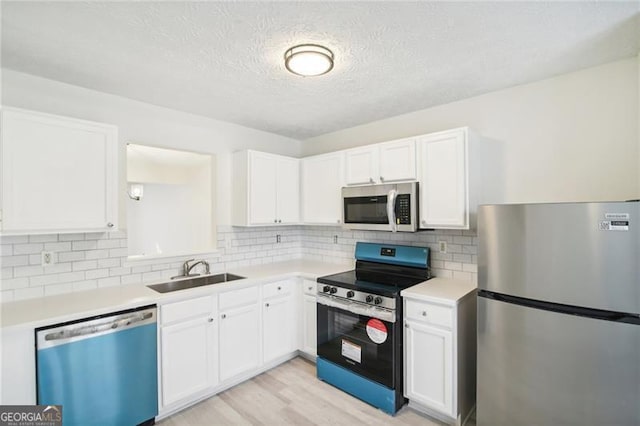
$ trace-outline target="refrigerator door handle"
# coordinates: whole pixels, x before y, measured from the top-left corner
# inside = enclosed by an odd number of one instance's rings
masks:
[[[519,297],[507,295],[500,293],[484,290],[479,290],[477,296],[498,301],[522,306],[537,309],[578,316],[615,322],[626,323],[640,325],[640,314],[611,311],[549,302]]]

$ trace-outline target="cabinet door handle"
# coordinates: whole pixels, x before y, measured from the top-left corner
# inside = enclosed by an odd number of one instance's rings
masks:
[[[426,317],[427,316],[427,312],[425,311],[424,311],[421,313],[423,314],[421,315]]]
[[[384,181],[384,177],[382,176],[380,176],[380,181],[383,182]]]
[[[282,222],[280,218],[278,221],[278,223],[281,223]]]
[[[214,321],[214,319],[212,318],[208,318],[208,322],[210,323]]]
[[[371,177],[370,176],[369,183],[374,183],[374,179]]]
[[[114,224],[110,222],[108,222],[106,226],[110,228],[113,228],[114,226]]]
[[[408,328],[406,329],[410,328],[409,325],[410,324],[405,324],[405,328]]]
[[[268,303],[266,303],[265,306],[268,307],[271,305]]]
[[[308,290],[312,290],[313,287],[308,287]]]
[[[279,291],[282,289],[279,285],[277,288],[278,292]]]
[[[339,219],[337,219],[337,223],[341,223],[341,220]]]
[[[277,219],[274,219],[274,223],[277,223]]]
[[[223,319],[227,318],[226,317],[226,314],[222,314],[221,317]]]

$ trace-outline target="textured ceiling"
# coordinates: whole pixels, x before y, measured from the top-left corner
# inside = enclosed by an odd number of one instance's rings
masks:
[[[639,2],[361,2],[18,2],[2,1],[2,65],[11,69],[301,139],[314,136],[611,61],[635,55],[640,48]],[[336,65],[331,74],[313,78],[298,77],[285,71],[282,58],[287,47],[304,42],[320,43],[335,51]]]

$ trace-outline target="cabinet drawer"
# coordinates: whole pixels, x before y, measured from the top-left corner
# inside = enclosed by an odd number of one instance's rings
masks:
[[[210,315],[214,309],[214,296],[206,296],[174,303],[172,303],[161,306],[161,323],[166,324],[203,315]]]
[[[268,298],[282,295],[286,295],[291,293],[293,289],[293,281],[289,280],[285,281],[279,281],[263,285],[263,298]]]
[[[406,318],[447,328],[452,328],[453,322],[453,309],[451,308],[429,303],[410,300],[406,300],[406,307],[405,314]]]
[[[317,291],[317,282],[315,281],[305,279],[304,281],[303,279],[303,290],[304,294],[315,295],[316,295]]]
[[[220,310],[223,310],[239,306],[249,305],[257,302],[259,298],[259,291],[257,286],[255,286],[222,293],[219,296],[219,306]]]

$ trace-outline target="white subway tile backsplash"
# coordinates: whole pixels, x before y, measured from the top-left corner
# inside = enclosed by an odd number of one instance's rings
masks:
[[[74,233],[76,234],[70,233],[72,234],[59,234],[58,236],[58,240],[61,241],[80,241],[85,239],[85,234],[81,233]]]
[[[2,290],[11,290],[20,288],[24,288],[29,286],[29,278],[25,277],[20,278],[8,279],[2,281]]]
[[[97,241],[95,240],[92,240],[88,241],[73,241],[72,244],[72,250],[76,251],[79,250],[92,250],[97,249]]]
[[[13,244],[13,254],[15,255],[32,254],[39,253],[43,250],[44,246],[42,243],[30,243],[26,244]]]
[[[73,291],[81,291],[95,289],[97,288],[97,280],[91,279],[87,279],[89,280],[73,282],[72,284],[73,288]]]
[[[0,236],[0,244],[17,244],[28,243],[29,239],[28,236]]]
[[[44,274],[44,268],[40,266],[15,266],[14,269],[14,277],[20,277],[40,275]]]
[[[44,244],[44,250],[49,251],[62,252],[71,251],[72,249],[72,243],[70,242],[49,242]]]
[[[85,273],[85,278],[90,280],[100,278],[104,278],[109,276],[109,269],[96,269],[94,270],[87,270]]]
[[[98,265],[96,260],[86,260],[84,261],[77,261],[72,263],[73,272],[74,271],[81,271],[98,268]]]
[[[84,260],[86,255],[86,252],[82,251],[71,251],[69,252],[63,252],[57,253],[57,261],[60,262],[70,262],[80,260]]]
[[[78,291],[101,287],[158,282],[180,274],[183,260],[178,258],[171,261],[155,259],[136,266],[134,262],[128,260],[126,232],[120,231],[109,233],[65,234],[45,236],[4,237],[0,240],[2,244],[2,282],[0,286],[3,302],[61,292]],[[442,230],[413,233],[398,233],[343,230],[339,227],[292,226],[280,228],[236,228],[228,226],[219,226],[217,237],[219,253],[197,257],[209,261],[212,274],[243,266],[264,264],[303,257],[338,264],[349,264],[353,259],[356,241],[365,241],[430,247],[432,273],[436,276],[477,280],[477,239],[473,231]],[[19,245],[18,251],[36,250],[39,245],[55,254],[56,264],[41,268],[40,252],[15,255],[15,247]],[[438,252],[438,241],[448,241],[448,252],[444,254]],[[276,235],[281,235],[281,242],[277,244]],[[205,272],[198,265],[195,272]],[[337,235],[337,245],[333,240]]]
[[[97,262],[99,268],[105,268],[116,267],[121,265],[121,261],[119,257],[115,257],[117,258],[113,258],[99,259]]]

